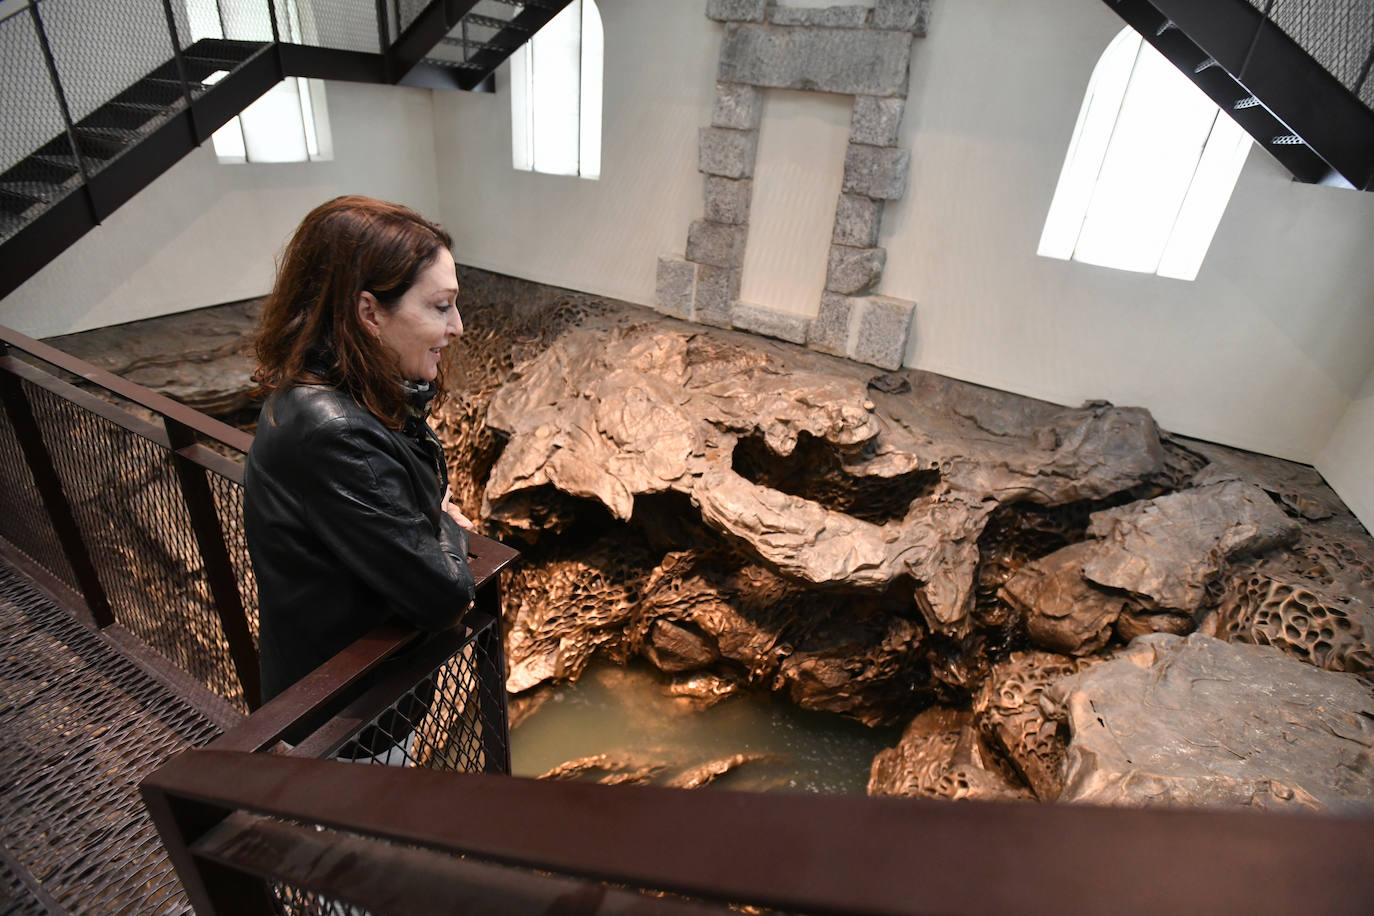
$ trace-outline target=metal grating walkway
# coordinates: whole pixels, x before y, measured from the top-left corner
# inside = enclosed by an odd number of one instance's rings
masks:
[[[0,558],[0,915],[37,913],[142,914],[190,913],[188,904],[138,796],[137,784],[144,776],[182,748],[205,745],[221,732],[209,719],[116,651],[107,641],[52,603],[15,569]]]

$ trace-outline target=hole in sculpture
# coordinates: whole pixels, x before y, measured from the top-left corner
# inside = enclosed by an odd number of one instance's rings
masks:
[[[915,471],[893,477],[856,477],[844,469],[841,455],[837,447],[823,439],[802,432],[790,456],[778,456],[758,435],[742,437],[735,446],[732,462],[733,470],[752,483],[813,501],[827,508],[876,524],[899,520],[905,517],[913,501],[930,494],[939,482],[939,471]]]

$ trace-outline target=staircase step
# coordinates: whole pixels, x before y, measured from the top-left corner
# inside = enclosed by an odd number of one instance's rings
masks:
[[[25,216],[33,207],[45,203],[45,199],[33,197],[25,193],[12,190],[0,184],[0,212],[21,216]]]
[[[523,39],[503,43],[492,40],[467,39],[449,36],[441,38],[441,44],[470,48],[495,51],[508,54],[518,49],[524,43]]]
[[[107,103],[77,123],[77,128],[109,128],[137,132],[155,118],[161,109],[141,106],[135,108],[117,104]]]
[[[192,84],[198,84],[205,78],[218,71],[231,72],[240,65],[241,61],[230,59],[183,54],[182,65],[187,80]],[[165,80],[180,84],[180,76],[174,59],[161,65],[148,74],[149,78]]]
[[[268,44],[265,42],[210,38],[199,40],[182,51],[186,55],[241,63]]]
[[[430,57],[424,57],[421,62],[430,65],[455,70],[479,70],[483,69],[481,65],[467,61],[445,59]]]
[[[78,175],[76,168],[57,164],[52,162],[29,157],[16,164],[0,175],[0,183],[32,183],[59,186]]]
[[[88,160],[107,160],[112,158],[124,149],[125,144],[116,139],[78,131],[76,138],[82,157]],[[65,134],[51,140],[37,151],[39,155],[59,161],[71,159],[71,147]]]
[[[79,185],[79,181],[71,181],[66,184],[34,181],[20,181],[0,180],[0,192],[5,192],[26,197],[38,202],[47,203],[72,190]]]
[[[527,35],[531,34],[531,30],[522,26],[516,25],[509,21],[494,17],[471,13],[463,18],[462,23],[470,25],[500,30],[509,30]]]
[[[182,86],[179,81],[153,80],[145,77],[115,96],[112,102],[122,105],[146,107],[151,105],[163,111],[176,105],[183,100]]]

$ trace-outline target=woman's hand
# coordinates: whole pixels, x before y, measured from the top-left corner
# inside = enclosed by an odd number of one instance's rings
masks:
[[[462,513],[455,504],[451,503],[450,499],[451,487],[446,489],[441,505],[441,509],[446,513],[461,527],[470,531],[475,531],[475,524]]]

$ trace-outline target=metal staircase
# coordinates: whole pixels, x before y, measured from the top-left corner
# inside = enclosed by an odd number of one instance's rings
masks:
[[[1103,0],[1208,95],[1299,181],[1374,191],[1374,2],[1363,0]]]
[[[101,0],[31,0],[0,20],[0,175],[0,298],[11,292],[273,86],[290,76],[465,90],[489,89],[494,70],[572,0],[431,0],[353,0],[332,5],[339,22],[322,23],[309,40],[303,37],[291,0],[139,0],[123,5],[138,11],[119,34],[82,33],[79,17]],[[187,4],[210,5],[233,37],[190,39]],[[147,60],[148,69],[120,84],[105,79],[91,60],[97,38],[103,60]]]

